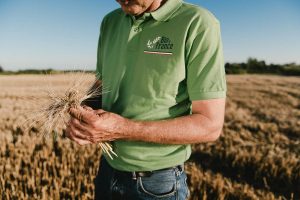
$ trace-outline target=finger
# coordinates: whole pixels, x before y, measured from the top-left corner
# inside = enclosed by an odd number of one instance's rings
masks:
[[[71,123],[70,130],[70,134],[72,137],[72,139],[76,139],[87,140],[90,138],[85,134],[84,134],[73,125]]]
[[[83,145],[92,144],[89,140],[85,140],[77,138],[74,138],[73,141],[82,146]]]
[[[95,118],[95,114],[93,112],[86,110],[81,107],[77,107],[79,108],[71,108],[70,111],[70,115],[75,118],[79,120],[79,121],[83,121],[87,123],[88,123],[93,119]]]
[[[84,134],[82,135],[91,135],[88,133],[90,133],[89,129],[84,125],[87,123],[81,122],[77,119],[76,118],[72,118],[70,124],[72,126],[76,129],[82,133]]]
[[[93,109],[91,107],[84,105],[82,107],[87,110],[89,111],[93,111]]]
[[[66,129],[66,137],[67,137],[72,140],[75,140],[73,139],[77,136],[76,135],[72,129],[71,126],[68,126]]]
[[[80,145],[91,144],[91,142],[89,140],[83,139],[76,137],[77,134],[70,128],[72,127],[70,127],[66,129],[66,136],[71,140],[75,142]]]
[[[94,111],[97,115],[100,115],[106,113],[106,111],[102,109],[99,109]]]
[[[65,136],[70,139],[71,139],[72,135],[70,133],[70,127],[68,126],[65,131]]]

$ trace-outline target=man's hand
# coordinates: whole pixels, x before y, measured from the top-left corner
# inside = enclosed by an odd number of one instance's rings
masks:
[[[86,107],[71,108],[70,111],[71,118],[69,122],[66,131],[66,136],[80,145],[84,145],[89,144],[102,142],[111,141],[118,139],[120,139],[124,136],[122,135],[124,127],[127,127],[126,124],[128,120],[124,118],[119,115],[109,112],[107,112],[101,109],[97,110],[93,110],[92,108],[85,106]]]
[[[215,141],[221,135],[224,120],[225,106],[225,99],[220,99],[200,100],[192,102],[192,114],[171,119],[152,121],[136,121],[128,119],[116,114],[99,109],[100,110],[93,110],[89,107],[84,108],[80,107],[76,109],[73,108],[69,111],[72,117],[66,131],[69,138],[81,145],[108,141],[112,141],[117,139],[150,142],[164,144],[189,144]]]

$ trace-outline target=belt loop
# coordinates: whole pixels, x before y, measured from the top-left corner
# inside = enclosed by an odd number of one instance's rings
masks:
[[[134,170],[132,173],[132,178],[133,180],[137,180],[136,172]]]
[[[181,173],[182,172],[184,171],[184,164],[180,164],[182,165],[179,165]]]
[[[176,175],[178,176],[182,175],[180,174],[183,173],[184,169],[184,165],[182,164],[175,167],[175,169]]]
[[[176,166],[174,167],[176,175],[176,176],[180,176],[180,170],[178,166]]]

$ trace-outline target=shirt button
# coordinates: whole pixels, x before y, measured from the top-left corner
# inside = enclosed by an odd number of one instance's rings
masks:
[[[134,30],[134,32],[139,32],[143,29],[139,27],[135,27]]]

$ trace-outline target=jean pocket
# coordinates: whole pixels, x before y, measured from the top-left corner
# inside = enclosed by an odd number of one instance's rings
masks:
[[[175,174],[170,172],[171,173],[165,174],[154,174],[150,177],[139,177],[138,179],[138,183],[139,191],[143,193],[152,197],[159,198],[170,197],[175,195],[176,191],[176,178]]]

